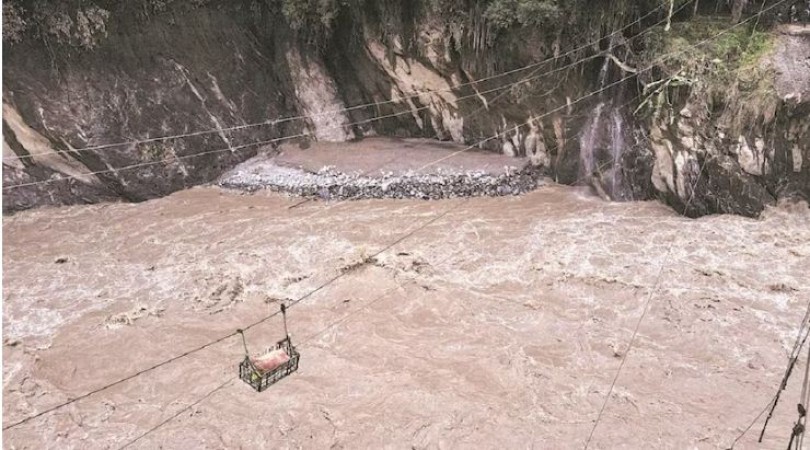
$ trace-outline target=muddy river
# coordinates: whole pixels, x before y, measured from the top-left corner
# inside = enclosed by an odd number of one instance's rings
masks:
[[[294,300],[333,280],[289,309],[289,329],[302,355],[299,371],[259,395],[235,377],[243,353],[241,341],[232,337],[4,431],[4,448],[119,448],[133,441],[133,448],[583,448],[624,356],[625,362],[589,448],[727,448],[775,394],[810,296],[810,214],[806,206],[780,206],[756,220],[728,215],[685,220],[660,203],[605,203],[576,188],[547,186],[524,196],[436,201],[372,200],[339,203],[309,202],[268,193],[245,195],[210,187],[192,189],[150,202],[41,209],[3,218],[3,394],[4,426],[198,347],[277,310],[280,301]],[[803,366],[791,379],[761,448],[785,448],[794,421]],[[277,316],[247,331],[248,345],[257,350],[282,337],[282,325]],[[761,421],[735,447],[754,448]],[[628,355],[628,343],[649,299],[649,307]]]

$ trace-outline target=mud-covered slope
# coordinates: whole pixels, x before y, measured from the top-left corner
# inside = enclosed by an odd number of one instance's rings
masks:
[[[491,14],[492,1],[391,1],[304,2],[281,0],[220,2],[211,0],[61,1],[4,2],[4,210],[11,211],[41,205],[120,199],[138,201],[208,181],[260,151],[273,151],[280,137],[296,136],[298,140],[343,141],[370,135],[435,138],[467,143],[488,139],[482,147],[512,155],[527,156],[562,183],[586,182],[595,170],[613,181],[608,189],[615,198],[638,199],[658,196],[677,207],[693,196],[691,216],[721,211],[754,215],[781,194],[810,196],[806,117],[807,98],[795,84],[777,97],[779,115],[761,126],[771,138],[760,153],[771,160],[769,170],[757,175],[747,172],[747,153],[736,150],[738,135],[699,150],[680,137],[676,122],[633,112],[647,94],[641,87],[668,75],[671,67],[661,68],[652,79],[630,78],[622,65],[642,66],[648,42],[647,27],[667,21],[668,5],[654,1],[567,3],[553,21],[532,20],[521,10]],[[698,10],[679,0],[672,21],[677,24],[718,13],[733,24],[726,2],[700,2]],[[803,0],[770,11],[761,22],[762,30],[777,21],[801,20]],[[793,35],[788,55],[808,49],[808,36]],[[708,119],[691,125],[697,134],[712,135],[714,121]],[[624,77],[628,81],[601,94],[582,97]],[[801,163],[781,164],[788,152],[800,155]],[[699,181],[695,196],[684,187],[691,176]],[[711,177],[695,177],[697,166],[706,166]],[[757,148],[757,132],[750,132],[751,148]],[[181,134],[182,138],[132,142]],[[535,63],[556,55],[561,57],[542,66]],[[534,63],[531,69],[496,76]],[[341,109],[373,103],[372,107]]]

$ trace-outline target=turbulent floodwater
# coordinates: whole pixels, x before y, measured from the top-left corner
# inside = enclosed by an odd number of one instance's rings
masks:
[[[196,188],[151,202],[35,210],[4,218],[3,393],[4,425],[147,367],[230,332],[277,309],[279,299],[296,299],[399,238],[407,238],[290,309],[290,329],[302,352],[301,371],[260,395],[234,380],[187,410],[182,410],[234,376],[242,345],[234,337],[3,433],[7,448],[117,448],[181,411],[178,416],[136,442],[135,448],[328,448],[452,448],[582,448],[648,298],[651,304],[592,442],[592,448],[726,448],[772,397],[781,377],[810,293],[810,215],[806,206],[775,207],[758,220],[729,216],[684,219],[655,202],[607,204],[569,187],[546,187],[524,196],[431,202],[376,200],[332,204],[300,201],[271,194],[243,195],[211,188]],[[794,375],[765,440],[768,448],[785,447],[795,413],[800,375]],[[246,333],[255,349],[280,338],[281,323],[271,320]],[[737,448],[753,447],[757,426]]]

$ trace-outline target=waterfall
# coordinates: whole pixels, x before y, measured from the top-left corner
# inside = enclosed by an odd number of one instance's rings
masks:
[[[622,171],[624,150],[628,146],[625,120],[620,107],[615,105],[621,104],[622,90],[614,91],[612,98],[605,95],[611,90],[607,90],[599,94],[599,101],[589,115],[579,137],[580,151],[579,166],[579,176],[581,181],[588,182],[594,174],[601,179],[602,186],[612,200],[619,201],[629,199],[629,190],[624,185]],[[608,57],[605,61],[599,73],[598,81],[600,88],[604,88],[608,80],[610,61]]]
[[[627,143],[625,133],[624,118],[621,113],[616,107],[611,110],[611,133],[610,152],[612,157],[611,178],[611,185],[610,189],[611,197],[615,200],[627,200],[626,195],[626,189],[624,189],[622,174],[622,156]]]
[[[593,111],[586,124],[580,137],[580,162],[579,177],[584,180],[591,175],[596,167],[594,161],[594,149],[597,145],[596,142],[599,137],[599,126],[601,122],[601,118],[605,103],[600,101]]]

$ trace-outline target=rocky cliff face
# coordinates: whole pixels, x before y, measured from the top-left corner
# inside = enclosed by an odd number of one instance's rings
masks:
[[[218,8],[190,7],[172,10],[148,9],[149,3],[120,3],[116,10],[102,7],[101,24],[89,31],[81,25],[88,8],[66,3],[48,8],[26,30],[17,43],[4,42],[6,57],[4,68],[4,135],[7,149],[21,156],[34,155],[17,161],[4,159],[4,184],[23,183],[87,172],[105,171],[96,175],[5,191],[6,208],[20,208],[45,203],[65,203],[113,196],[138,201],[212,179],[225,168],[248,157],[256,148],[228,151],[246,143],[265,140],[284,134],[296,134],[301,128],[295,124],[273,124],[241,130],[214,132],[185,138],[106,147],[91,151],[72,151],[98,145],[262,122],[297,112],[288,63],[284,47],[268,47],[257,39],[258,33],[272,33],[272,24],[257,30],[250,12],[236,6]],[[63,170],[69,164],[73,171]]]
[[[724,69],[713,68],[714,74],[679,72],[685,78],[677,80],[684,85],[660,93],[672,100],[658,109],[649,120],[649,142],[654,162],[651,178],[656,191],[677,209],[694,216],[719,212],[757,216],[766,205],[788,197],[810,198],[810,167],[807,162],[810,144],[810,27],[782,26],[766,37],[762,54],[746,64],[744,54],[734,63],[731,72],[733,77],[716,76]],[[726,64],[713,58],[708,64]]]
[[[586,14],[561,17],[556,25],[521,21],[509,26],[494,27],[482,1],[353,1],[318,12],[318,20],[292,14],[290,1],[139,0],[127,3],[97,0],[93,2],[4,2],[3,145],[4,210],[11,211],[40,205],[98,201],[119,198],[137,202],[211,180],[230,167],[262,151],[271,151],[283,136],[296,136],[298,140],[342,141],[373,135],[434,138],[471,144],[487,138],[482,147],[507,154],[527,156],[562,183],[584,182],[596,172],[610,179],[609,193],[616,199],[661,198],[678,208],[690,202],[689,215],[726,212],[754,215],[782,194],[810,197],[807,71],[791,67],[791,57],[807,65],[808,37],[796,33],[775,38],[779,45],[761,55],[782,77],[762,118],[723,132],[723,125],[737,114],[706,114],[699,90],[667,83],[667,104],[633,114],[637,106],[661,90],[641,91],[641,83],[651,86],[678,71],[662,66],[651,79],[639,76],[597,95],[577,100],[628,75],[632,67],[647,64],[648,35],[636,35],[667,17],[667,7],[642,18],[657,2],[595,2]],[[700,10],[682,9],[672,20],[690,22],[693,14],[713,12],[726,2],[701,2]],[[557,55],[562,57],[547,64],[496,76]],[[598,44],[567,52],[593,39]],[[625,26],[622,33],[606,38],[607,33]],[[725,99],[744,104],[743,96]]]

